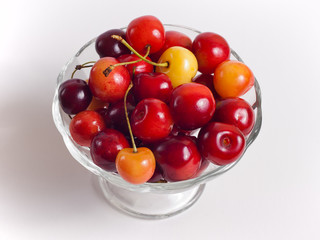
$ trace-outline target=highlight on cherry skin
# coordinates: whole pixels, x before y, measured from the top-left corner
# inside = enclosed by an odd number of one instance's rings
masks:
[[[115,28],[106,30],[96,38],[95,48],[98,58],[76,66],[70,78],[59,86],[58,97],[62,111],[71,118],[69,129],[72,140],[77,144],[90,150],[90,155],[94,164],[106,171],[115,173],[131,184],[163,183],[182,181],[198,177],[211,165],[221,166],[235,162],[241,157],[245,149],[246,140],[255,125],[255,113],[251,105],[241,97],[253,87],[255,79],[252,72],[246,64],[230,59],[230,48],[226,39],[214,32],[199,33],[194,39],[177,30],[166,31],[161,21],[156,16],[146,15],[133,19],[125,30]],[[78,71],[83,71],[84,68],[90,68],[89,79],[80,79],[76,77]]]

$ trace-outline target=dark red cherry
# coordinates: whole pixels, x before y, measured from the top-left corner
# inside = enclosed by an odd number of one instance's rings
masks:
[[[71,79],[62,83],[59,87],[58,94],[60,105],[64,112],[71,115],[76,114],[86,109],[89,105],[92,99],[92,95],[89,87],[85,81],[80,79]]]
[[[170,136],[159,143],[153,148],[153,152],[157,162],[163,171],[163,175],[166,181],[180,181],[189,179],[195,176],[200,166],[201,156],[194,141],[190,137],[184,136]]]
[[[124,135],[120,132],[116,130],[112,129],[105,129],[99,133],[93,138],[91,143],[90,152],[93,162],[105,170],[114,172],[116,171],[115,160],[118,152],[124,148],[129,148],[130,146],[127,140]]]
[[[105,57],[112,57],[116,58],[124,54],[130,54],[130,50],[125,46],[117,40],[112,38],[111,36],[114,35],[118,35],[125,39],[125,32],[119,29],[112,29],[105,32],[98,36],[95,43],[95,47],[97,52],[100,57],[100,58]]]

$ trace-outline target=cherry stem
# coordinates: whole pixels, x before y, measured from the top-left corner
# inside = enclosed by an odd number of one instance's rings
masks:
[[[151,61],[147,59],[136,51],[133,47],[129,45],[129,43],[124,40],[121,36],[117,35],[112,35],[111,37],[119,41],[123,44],[137,56],[144,61],[152,65],[160,67],[168,67],[169,65],[169,63],[168,62],[160,63],[156,63]]]
[[[125,65],[134,64],[144,60],[140,59],[138,59],[138,60],[126,62],[119,63],[112,65],[111,65],[103,71],[103,74],[107,77],[115,67]],[[150,50],[150,46],[148,44],[147,52],[144,57],[145,59],[149,54]]]
[[[125,103],[127,103],[126,99],[127,101],[127,96],[130,90],[133,86],[133,84],[131,81],[130,84],[127,89],[124,97],[124,106],[126,119],[128,127],[131,140],[133,148],[133,152],[136,153],[138,152],[135,143],[131,127],[128,114],[127,108],[127,104]]]
[[[89,64],[93,64],[97,62],[95,61],[91,61],[89,62],[84,63],[81,65],[77,65],[75,66],[75,70],[73,72],[71,76],[71,80],[73,78],[75,73],[77,72],[75,71],[81,70],[83,68],[88,68],[94,66],[92,65],[87,65]]]

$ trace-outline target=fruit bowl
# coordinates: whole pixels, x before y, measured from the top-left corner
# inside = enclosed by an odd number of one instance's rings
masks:
[[[88,42],[65,64],[57,78],[57,85],[54,96],[52,108],[52,112],[55,125],[62,136],[66,146],[73,157],[82,165],[91,172],[95,174],[99,179],[100,186],[107,200],[113,207],[133,216],[142,218],[157,219],[169,217],[184,211],[197,201],[204,189],[205,183],[228,171],[238,163],[243,155],[233,163],[222,166],[211,164],[197,177],[187,180],[174,182],[160,183],[146,183],[138,185],[131,184],[122,179],[118,174],[106,171],[94,164],[90,154],[90,148],[78,145],[72,138],[69,129],[69,125],[71,121],[70,117],[60,107],[58,96],[58,89],[61,83],[69,79],[77,65],[100,58],[95,50],[95,43],[96,37]],[[241,98],[245,99],[254,109],[255,119],[255,124],[250,134],[246,138],[245,152],[258,135],[260,130],[262,121],[261,98],[261,93],[258,81],[255,79],[254,86],[244,95]],[[168,24],[164,24],[165,30],[174,30],[188,35],[192,40],[201,32],[197,30],[187,27]],[[89,77],[90,69],[85,68],[75,74],[77,78],[88,79]],[[242,61],[240,57],[232,48],[230,59]]]

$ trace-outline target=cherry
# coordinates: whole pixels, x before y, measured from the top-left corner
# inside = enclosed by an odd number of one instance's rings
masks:
[[[146,182],[154,175],[156,164],[155,158],[152,151],[148,148],[144,147],[137,148],[135,144],[134,137],[131,130],[129,118],[126,105],[127,96],[129,92],[133,85],[131,82],[126,92],[124,98],[125,114],[130,135],[132,143],[133,148],[125,148],[121,150],[117,155],[116,160],[116,168],[119,174],[122,178],[130,183],[135,184],[141,184]]]
[[[98,60],[94,65],[91,70],[89,80],[89,86],[93,95],[97,98],[102,101],[109,102],[113,103],[123,99],[123,98],[131,80],[127,69],[123,66],[118,66],[111,71],[110,73],[105,75],[104,71],[111,65],[119,63],[119,61],[112,57],[105,57]]]
[[[70,115],[76,114],[86,109],[89,105],[91,101],[92,97],[92,95],[89,87],[85,81],[80,79],[69,79],[60,85],[58,90],[58,94],[60,105],[64,112]]]
[[[216,91],[214,87],[213,80],[213,75],[209,74],[200,74],[196,76],[195,76],[192,81],[197,83],[202,84],[206,86],[210,89],[213,94],[214,98],[216,101],[222,99]]]
[[[113,35],[118,35],[124,38],[125,38],[125,32],[119,29],[112,29],[103,33],[97,37],[95,44],[95,48],[100,57],[100,58],[105,57],[112,57],[116,58],[124,54],[130,54],[130,50],[129,50],[122,44],[116,40],[110,37]]]
[[[106,121],[110,121],[112,128],[114,128],[120,131],[126,135],[129,133],[129,132],[125,115],[125,111],[124,102],[123,100],[118,101],[118,102],[111,104],[107,111],[105,119]],[[130,116],[132,112],[135,108],[135,101],[132,94],[131,96],[130,93],[127,98],[126,105],[129,117]]]
[[[182,47],[176,46],[167,49],[161,56],[158,61],[158,64],[163,64],[167,63],[167,65],[161,66],[156,66],[156,72],[165,73],[170,79],[172,83],[173,88],[185,83],[191,82],[193,77],[195,76],[198,70],[198,64],[196,58],[191,51]]]
[[[152,65],[144,61],[140,61],[135,63],[126,65],[125,66],[129,72],[129,73],[132,79],[133,75],[135,75],[140,73],[149,72],[153,72],[154,69]],[[140,58],[134,54],[124,54],[126,55],[122,55],[116,59],[118,60],[118,61],[122,63],[135,61],[140,60]],[[151,59],[147,57],[147,59],[151,60]]]
[[[173,121],[170,112],[169,107],[165,103],[158,99],[152,98],[148,98],[139,102],[136,107],[132,113],[131,118],[131,124],[132,130],[134,135],[140,139],[145,142],[154,142],[164,138],[168,136],[172,129],[173,125]]]
[[[165,31],[163,25],[160,20],[153,16],[147,15],[146,16],[142,16],[135,19],[131,21],[127,27],[126,36],[128,42],[134,49],[140,53],[145,53],[148,45],[150,46],[150,53],[156,52],[160,50],[164,44],[165,40]]]
[[[186,83],[174,89],[172,93],[172,97],[170,103],[170,110],[175,123],[179,128],[187,130],[192,130],[203,126],[210,121],[214,113],[215,109],[215,101],[212,93],[209,88],[201,84],[195,83]]]
[[[184,136],[171,136],[158,143],[153,149],[154,155],[157,162],[163,171],[164,178],[168,181],[177,181],[186,180],[192,178],[197,172],[200,166],[201,156],[194,141],[190,137]]]
[[[135,184],[141,184],[147,182],[153,175],[155,170],[156,162],[153,154],[151,150],[144,147],[139,147],[134,152],[133,148],[125,148],[121,150],[118,154],[116,158],[116,168],[120,176],[125,180],[130,183]]]
[[[86,110],[79,113],[73,118],[72,119],[69,126],[70,133],[73,140],[78,144],[82,146],[90,147],[91,143],[92,140],[94,136],[105,128],[105,125],[103,119],[100,114],[94,111],[88,110]]]
[[[136,51],[129,43],[119,36],[113,35],[112,37],[123,43],[129,49],[142,60],[155,66],[156,66],[156,72],[165,73],[170,78],[173,88],[185,83],[191,82],[193,77],[197,74],[198,66],[197,60],[193,53],[186,48],[177,46],[171,47],[164,52],[159,59],[158,63],[153,62],[149,60]]]
[[[230,98],[222,100],[216,105],[216,109],[213,117],[213,121],[226,123],[234,125],[240,129],[245,136],[249,134],[254,126],[255,120],[255,116],[254,111],[250,105],[244,100],[240,98]]]
[[[235,60],[231,60],[229,61],[225,61],[219,64],[214,73],[214,79],[213,77],[214,86],[219,95],[224,98],[237,97],[241,96],[251,89],[254,84],[255,79],[253,74],[249,67],[243,63]]]
[[[237,127],[233,125],[223,123],[215,122],[210,122],[204,127],[200,130],[198,137],[198,146],[201,154],[203,158],[217,165],[224,165],[229,164],[237,160],[243,153],[245,149],[245,138],[241,131]]]
[[[140,73],[135,76],[133,80],[134,87],[133,88],[134,95],[137,101],[140,101],[146,98],[156,98],[164,102],[168,103],[171,97],[171,93],[173,88],[171,82],[169,78],[166,74],[160,73]]]
[[[91,143],[90,152],[93,162],[105,170],[115,172],[116,170],[115,162],[118,152],[124,148],[130,147],[128,142],[124,135],[120,132],[116,130],[112,129],[105,129],[99,133],[93,138]]]
[[[164,51],[171,47],[176,46],[180,46],[186,48],[191,51],[192,51],[192,40],[186,35],[180,32],[176,31],[166,31],[165,34],[165,42],[163,46],[159,51],[155,53],[150,56],[153,61],[157,62]]]
[[[216,67],[222,62],[229,59],[230,55],[230,48],[226,40],[221,36],[215,33],[209,32],[200,33],[193,41],[193,51],[198,61],[199,67],[199,71],[203,73],[209,74],[213,73]]]

